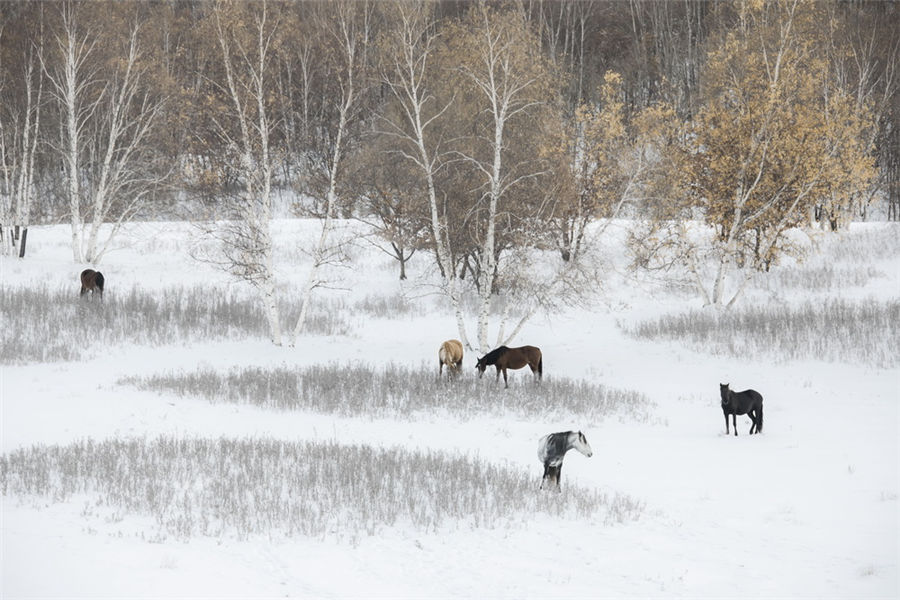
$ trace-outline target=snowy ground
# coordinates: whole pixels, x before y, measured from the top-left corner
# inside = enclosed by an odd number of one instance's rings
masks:
[[[333,440],[387,446],[398,445],[472,455],[533,473],[537,492],[541,469],[535,455],[537,438],[554,430],[583,429],[594,450],[592,459],[573,453],[566,460],[563,484],[626,494],[645,503],[639,520],[616,524],[518,515],[510,525],[483,530],[463,524],[428,533],[405,525],[355,539],[195,537],[187,541],[145,539],[152,527],[145,514],[106,517],[89,496],[69,499],[2,497],[1,598],[286,597],[771,597],[898,598],[898,450],[900,383],[898,370],[818,362],[746,361],[687,350],[681,344],[638,341],[625,336],[615,323],[698,306],[697,300],[614,279],[595,310],[576,310],[531,322],[515,342],[540,346],[545,354],[545,375],[577,378],[644,393],[659,406],[653,423],[608,419],[600,423],[534,422],[520,418],[382,420],[272,411],[141,391],[115,383],[122,377],[206,366],[224,370],[236,365],[301,365],[336,362],[434,364],[439,343],[456,335],[454,319],[438,310],[434,297],[419,298],[421,312],[401,319],[354,320],[350,337],[306,337],[294,348],[276,348],[265,340],[205,342],[171,346],[98,348],[87,362],[2,366],[2,453],[35,444],[61,444],[86,438],[184,436]],[[151,291],[173,283],[223,284],[225,276],[187,258],[187,228],[142,223],[127,231],[124,246],[102,262],[110,297],[138,285]],[[2,285],[71,287],[75,302],[79,266],[72,263],[65,227],[31,228],[27,260],[2,259]],[[718,395],[718,383],[759,390],[765,396],[765,433],[748,437],[749,419],[739,418],[740,437],[726,436]],[[356,267],[344,276],[348,297],[397,294],[396,266],[372,248],[357,250]],[[885,273],[865,290],[848,290],[846,294],[896,297],[900,291],[900,255],[876,266]],[[306,269],[286,262],[280,275],[287,285],[301,280]],[[511,372],[510,386],[526,385],[525,371]],[[465,377],[474,377],[473,351],[464,360]],[[281,234],[290,239],[298,224],[281,222]],[[410,266],[417,277],[426,263],[424,258]],[[415,297],[420,291],[412,281],[403,289]]]

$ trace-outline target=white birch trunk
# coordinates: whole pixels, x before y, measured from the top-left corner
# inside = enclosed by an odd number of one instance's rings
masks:
[[[472,348],[467,336],[459,286],[452,260],[452,250],[438,206],[434,177],[438,156],[430,152],[425,139],[428,128],[449,108],[449,104],[438,110],[428,119],[423,114],[423,110],[430,97],[425,85],[427,66],[433,47],[435,35],[421,3],[400,4],[402,46],[400,55],[390,74],[383,74],[383,82],[389,86],[396,100],[403,106],[406,124],[410,131],[401,125],[391,122],[392,133],[410,142],[415,148],[415,154],[402,154],[419,167],[426,179],[430,217],[430,226],[438,261],[443,277],[443,293],[449,298],[457,325],[458,337],[465,348]]]
[[[479,280],[480,300],[480,307],[478,323],[478,334],[479,344],[483,353],[490,350],[488,342],[490,306],[492,297],[494,274],[496,266],[495,262],[496,234],[496,218],[500,193],[500,182],[502,162],[501,154],[503,138],[504,115],[502,108],[495,121],[495,130],[494,149],[490,185],[489,208],[487,218],[487,229],[481,249],[481,268]]]
[[[296,344],[308,316],[309,309],[314,291],[319,286],[318,275],[333,228],[332,209],[336,200],[333,190],[329,190],[326,202],[326,217],[322,225],[320,236],[313,254],[313,263],[308,272],[301,294],[301,309],[293,331],[292,345]]]
[[[304,325],[314,290],[318,287],[319,273],[326,261],[330,242],[337,202],[338,174],[342,159],[344,139],[346,135],[352,107],[356,101],[356,74],[358,55],[357,40],[350,21],[352,17],[341,10],[338,36],[347,61],[347,67],[342,95],[334,150],[329,172],[329,187],[326,195],[325,218],[317,245],[313,252],[313,260],[301,297],[301,311],[293,331],[293,343],[295,343]],[[366,33],[363,45],[368,38]]]
[[[532,317],[537,312],[533,309],[525,313],[519,320],[510,335],[498,343],[498,345],[509,345],[516,336],[520,333],[524,326]]]
[[[25,89],[25,108],[20,118],[17,114],[12,124],[12,132],[7,131],[7,125],[0,117],[0,164],[7,165],[3,172],[2,188],[0,192],[3,197],[0,212],[0,225],[5,229],[2,236],[3,242],[0,254],[16,255],[15,227],[27,229],[30,219],[30,213],[33,194],[34,165],[37,148],[40,120],[43,79],[39,76],[37,90],[34,90],[35,57],[32,53],[26,56]]]
[[[0,225],[3,229],[0,233],[0,240],[2,240],[2,246],[0,246],[0,255],[12,254],[15,242],[14,233],[14,228],[12,224],[13,214],[12,204],[14,200],[13,195],[10,169],[3,169],[2,172],[3,179],[0,191]],[[7,146],[3,120],[0,118],[0,160],[0,164],[7,164]]]
[[[271,341],[277,346],[283,345],[274,267],[273,244],[271,233],[271,183],[273,170],[269,149],[269,125],[265,102],[267,92],[265,79],[270,38],[266,28],[267,19],[266,4],[262,3],[262,12],[255,24],[257,60],[253,65],[245,53],[246,71],[249,81],[240,85],[236,79],[226,32],[222,28],[219,12],[215,12],[218,40],[222,53],[228,91],[235,108],[241,138],[235,142],[241,149],[240,169],[245,188],[243,197],[240,201],[239,214],[251,238],[247,243],[249,247],[238,249],[251,252],[243,277],[259,288],[268,322]],[[241,94],[241,89],[246,89],[249,97],[248,102],[256,102],[257,122],[251,127],[246,106]],[[258,135],[259,156],[255,156],[253,133]]]
[[[82,242],[82,222],[80,209],[79,162],[79,129],[77,121],[78,104],[77,100],[78,88],[74,32],[69,32],[66,48],[64,74],[64,108],[66,119],[66,141],[67,187],[70,217],[73,258],[76,263],[83,263]]]
[[[35,98],[33,87],[34,57],[30,55],[28,61],[26,76],[26,109],[24,115],[24,119],[21,149],[21,167],[17,188],[16,223],[26,230],[29,225],[33,191],[34,171],[34,163],[37,150],[38,134],[40,130],[41,101],[43,85],[43,79],[39,77],[37,93]]]

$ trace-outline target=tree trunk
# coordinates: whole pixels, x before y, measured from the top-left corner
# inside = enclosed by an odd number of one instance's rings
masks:
[[[28,228],[24,227],[21,233],[19,254],[19,258],[24,258],[26,250],[26,244]]]

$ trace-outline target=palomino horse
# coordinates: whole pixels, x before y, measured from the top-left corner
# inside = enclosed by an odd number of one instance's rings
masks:
[[[493,350],[477,361],[476,368],[479,372],[479,378],[482,377],[487,366],[492,365],[496,366],[498,380],[502,370],[505,385],[508,389],[507,369],[519,369],[528,365],[538,381],[542,378],[542,354],[539,348],[532,346],[526,346],[515,348],[509,348],[505,346],[501,346]]]
[[[446,365],[448,369],[448,374],[453,375],[459,373],[462,365],[463,355],[463,344],[458,340],[453,339],[443,342],[439,350],[439,376],[441,376],[443,368]]]
[[[728,384],[720,384],[721,404],[726,424],[726,435],[730,434],[728,416],[732,415],[735,436],[737,436],[736,416],[746,414],[751,418],[752,424],[748,434],[761,433],[763,426],[763,397],[757,391],[750,389],[740,392],[731,391]]]
[[[88,291],[92,294],[99,292],[100,298],[102,300],[105,280],[103,275],[98,271],[87,269],[80,274],[81,286],[80,296],[84,296]]]
[[[538,457],[544,466],[544,472],[540,489],[544,489],[544,485],[548,483],[548,489],[555,489],[561,492],[561,472],[564,456],[573,447],[587,457],[592,457],[592,450],[585,437],[581,431],[565,431],[544,436],[539,440],[538,451]]]

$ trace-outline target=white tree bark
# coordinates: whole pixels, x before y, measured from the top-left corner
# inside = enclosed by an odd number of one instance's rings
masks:
[[[61,29],[54,39],[58,57],[50,64],[41,57],[42,68],[50,84],[50,91],[61,114],[60,140],[57,148],[65,166],[65,187],[70,216],[73,257],[76,262],[99,263],[123,223],[131,218],[147,195],[165,177],[152,175],[144,162],[145,142],[158,123],[164,101],[151,99],[151,94],[143,90],[143,71],[139,66],[142,56],[138,41],[140,27],[136,22],[128,32],[128,41],[121,68],[112,69],[110,73],[101,73],[93,53],[99,34],[94,29],[82,27],[78,20],[78,4],[67,2],[60,7]],[[95,167],[82,160],[86,152],[97,158]],[[101,227],[111,227],[101,240]]]
[[[459,283],[452,260],[452,251],[446,225],[440,214],[434,179],[440,160],[439,148],[432,150],[426,141],[430,127],[446,112],[450,104],[430,110],[430,116],[426,116],[426,106],[435,101],[427,89],[426,72],[437,38],[430,15],[424,3],[409,3],[400,1],[396,4],[400,15],[398,59],[382,73],[382,83],[386,85],[402,108],[402,122],[386,121],[390,134],[411,145],[415,150],[411,153],[399,149],[398,153],[421,169],[426,180],[430,217],[430,226],[438,260],[443,277],[444,292],[449,299],[457,325],[459,338],[465,347],[471,348],[466,332],[465,318],[463,313]]]
[[[337,190],[339,174],[342,165],[344,146],[352,111],[357,100],[357,86],[364,60],[362,54],[370,37],[368,15],[362,14],[362,23],[357,22],[356,10],[369,11],[368,6],[356,6],[351,2],[340,2],[337,7],[337,13],[332,32],[343,54],[344,71],[337,76],[341,78],[341,94],[337,127],[328,175],[328,187],[324,209],[324,217],[318,241],[312,253],[313,260],[301,293],[301,310],[293,330],[292,343],[296,343],[305,323],[314,291],[324,283],[320,279],[320,273],[324,266],[331,263],[337,252],[331,241],[338,198]]]
[[[522,42],[511,32],[504,29],[504,24],[493,21],[485,11],[481,28],[476,35],[478,47],[472,50],[477,53],[473,66],[463,66],[463,72],[481,94],[486,103],[485,111],[489,114],[493,122],[493,138],[488,141],[492,150],[490,158],[486,161],[476,157],[463,155],[465,159],[486,177],[486,197],[488,209],[485,219],[485,235],[480,246],[481,269],[479,279],[480,305],[478,321],[478,341],[481,351],[486,352],[490,349],[488,342],[490,319],[490,308],[494,287],[496,268],[496,221],[500,199],[509,189],[525,178],[532,177],[537,173],[529,173],[512,178],[504,171],[503,155],[504,131],[511,118],[534,107],[539,103],[528,97],[527,92],[535,82],[532,75],[519,71],[520,66],[514,63],[515,44]]]
[[[89,32],[83,34],[79,31],[76,8],[73,3],[64,3],[60,9],[62,29],[55,37],[59,60],[52,66],[42,61],[42,67],[51,85],[51,91],[62,116],[63,125],[60,129],[60,144],[58,148],[64,162],[66,173],[66,194],[69,206],[73,259],[79,263],[84,261],[82,242],[83,221],[81,211],[81,172],[80,157],[83,130],[96,109],[99,100],[91,100],[86,96],[97,83],[95,71],[91,71],[88,67],[94,45]]]
[[[225,69],[227,93],[234,107],[239,133],[235,138],[229,134],[230,127],[223,123],[219,126],[227,140],[240,149],[240,169],[243,192],[237,202],[237,214],[241,222],[239,234],[226,239],[226,256],[230,257],[229,270],[253,285],[260,291],[273,343],[277,346],[283,344],[274,267],[273,246],[271,234],[271,189],[273,169],[269,148],[271,125],[267,116],[266,99],[268,92],[267,68],[274,27],[270,28],[266,3],[262,3],[260,11],[256,13],[253,26],[255,57],[245,49],[241,50],[242,64],[235,65],[231,55],[230,41],[217,5],[215,12],[217,35]],[[254,123],[250,104],[256,105]],[[238,66],[244,78],[238,82]]]
[[[21,102],[20,98],[1,96],[6,105],[0,112],[0,163],[7,166],[3,171],[0,208],[0,226],[4,227],[0,254],[16,254],[14,231],[18,226],[25,230],[29,226],[31,206],[34,194],[34,165],[36,156],[42,104],[43,80],[39,72],[35,72],[38,59],[34,51],[41,52],[39,47],[28,51],[24,59],[25,105],[23,110],[17,104]],[[2,40],[2,28],[0,28],[0,40]],[[4,86],[0,82],[0,93]],[[35,74],[37,81],[35,90]]]
[[[127,54],[121,72],[115,73],[111,82],[107,84],[107,99],[98,112],[98,116],[104,120],[107,129],[104,137],[98,140],[103,156],[90,206],[91,221],[87,233],[83,256],[87,262],[99,263],[122,223],[128,219],[138,207],[146,192],[154,183],[153,178],[144,179],[146,186],[136,188],[135,183],[145,178],[140,165],[142,146],[157,124],[164,102],[159,100],[151,100],[146,92],[141,94],[143,72],[138,66],[141,56],[138,38],[139,26],[136,22],[130,30]],[[121,202],[119,214],[105,240],[100,240],[101,227],[110,220],[111,210],[115,201]],[[127,187],[130,198],[125,200],[122,193]]]

